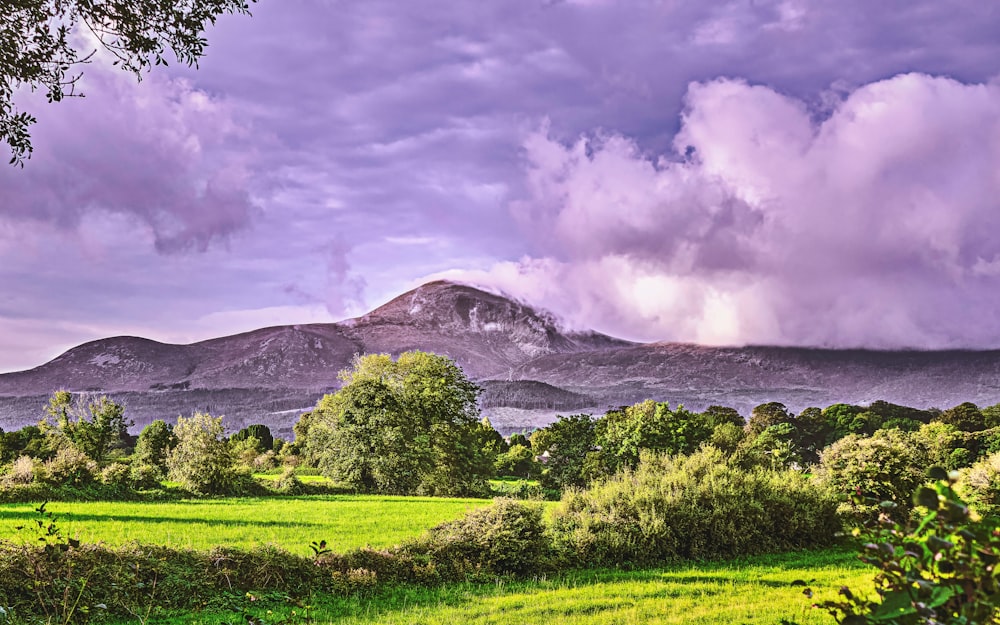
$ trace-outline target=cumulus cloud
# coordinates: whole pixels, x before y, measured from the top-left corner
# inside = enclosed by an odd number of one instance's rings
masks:
[[[77,228],[86,214],[103,212],[130,216],[151,233],[157,250],[170,253],[186,249],[204,250],[212,240],[223,239],[246,226],[257,208],[251,194],[253,150],[239,144],[249,134],[225,100],[216,99],[185,81],[151,73],[139,86],[134,77],[97,64],[88,70],[85,81],[86,98],[70,99],[54,106],[40,102],[35,105],[40,121],[33,129],[34,154],[25,169],[0,168],[0,186],[3,190],[3,216],[13,220],[55,224],[68,230]]]
[[[727,79],[690,84],[672,153],[657,156],[641,152],[636,143],[617,134],[589,136],[568,144],[552,138],[544,128],[524,141],[528,195],[513,205],[514,214],[542,253],[464,277],[487,282],[546,305],[567,316],[571,322],[642,340],[926,348],[1000,346],[1000,169],[1000,84],[970,84],[919,74],[906,74],[858,87],[824,115],[770,88]]]

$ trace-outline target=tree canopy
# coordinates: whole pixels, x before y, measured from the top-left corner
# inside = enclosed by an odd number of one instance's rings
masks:
[[[352,368],[341,375],[345,385],[336,393],[324,396],[309,416],[309,426],[296,429],[308,435],[304,445],[328,477],[365,492],[450,494],[469,494],[483,491],[492,469],[492,459],[482,445],[483,435],[476,401],[479,389],[454,362],[444,356],[414,351],[401,354],[397,360],[386,354],[376,354],[359,357]]]
[[[11,150],[10,164],[22,164],[32,153],[29,128],[37,119],[14,104],[14,95],[21,88],[44,91],[49,102],[57,102],[68,96],[82,95],[75,90],[81,74],[80,66],[89,62],[97,51],[92,49],[77,49],[87,32],[115,57],[114,64],[141,77],[141,73],[155,65],[167,65],[167,49],[179,62],[196,67],[208,44],[202,33],[223,13],[249,14],[249,4],[257,0],[187,0],[183,2],[166,2],[162,0],[0,0],[0,138]]]

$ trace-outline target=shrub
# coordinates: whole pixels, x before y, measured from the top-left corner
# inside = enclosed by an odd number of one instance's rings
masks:
[[[97,464],[75,446],[68,445],[60,448],[53,458],[43,463],[40,467],[36,467],[38,471],[36,476],[41,482],[52,485],[65,485],[77,487],[92,483],[98,470]]]
[[[106,485],[121,486],[126,485],[129,481],[130,470],[128,465],[116,462],[108,465],[101,470],[100,475],[100,482]]]
[[[953,483],[941,479],[933,488],[920,487],[913,499],[924,511],[922,521],[914,527],[901,524],[882,514],[874,528],[859,532],[862,542],[860,560],[879,569],[874,579],[877,596],[875,600],[856,595],[845,587],[839,592],[844,599],[822,602],[818,607],[825,608],[840,623],[861,625],[883,623],[899,625],[962,625],[996,623],[1000,600],[995,566],[1000,557],[1000,526],[995,518],[977,519],[953,489]],[[946,478],[943,470],[937,468],[935,477]]]
[[[716,448],[706,447],[688,457],[644,455],[636,470],[624,472],[592,485],[588,490],[567,492],[554,512],[553,533],[555,547],[574,563],[593,566],[624,566],[657,565],[674,560],[723,558],[832,544],[841,525],[836,514],[836,505],[829,495],[797,472],[740,468]]]
[[[227,441],[223,436],[224,430],[220,418],[215,418],[206,414],[199,413],[188,419],[179,416],[173,432],[177,440],[176,446],[168,452],[167,463],[171,479],[180,482],[184,488],[196,494],[224,494],[233,491],[234,473],[232,467],[232,460]]]
[[[282,473],[274,483],[273,486],[274,490],[283,494],[302,494],[304,491],[303,483],[297,478],[293,467],[286,467]]]
[[[974,464],[962,473],[955,488],[961,496],[979,512],[985,514],[996,514],[1000,509],[1000,453],[995,453]]]
[[[151,464],[142,462],[132,464],[129,470],[129,479],[133,488],[142,489],[151,489],[160,487],[160,481],[163,476],[162,471],[157,467]]]
[[[928,453],[921,437],[915,434],[894,429],[880,431],[868,438],[852,434],[841,439],[824,450],[816,474],[818,479],[834,492],[839,494],[843,503],[841,512],[854,512],[864,518],[874,518],[879,512],[875,506],[853,508],[847,503],[852,497],[861,496],[877,502],[892,501],[896,506],[894,514],[900,519],[910,511],[911,493],[924,481],[926,468],[930,465]]]
[[[491,506],[470,512],[463,518],[433,528],[407,548],[415,554],[428,556],[437,569],[449,577],[460,578],[464,576],[529,575],[547,571],[551,564],[551,547],[545,532],[541,507],[508,499],[499,499]]]
[[[36,461],[32,458],[28,456],[20,456],[14,461],[8,474],[4,478],[6,482],[13,484],[30,484],[34,479],[36,471]]]

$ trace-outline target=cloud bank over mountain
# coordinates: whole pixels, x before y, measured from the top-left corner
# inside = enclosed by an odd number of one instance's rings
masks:
[[[494,285],[561,312],[573,322],[631,338],[711,343],[938,348],[1000,346],[1000,169],[1000,84],[971,84],[920,74],[906,74],[858,87],[822,111],[772,89],[729,78],[691,84],[671,152],[658,155],[643,151],[634,140],[616,133],[591,133],[569,144],[552,138],[545,127],[524,142],[528,194],[511,206],[515,216],[540,253],[478,273],[451,273]]]

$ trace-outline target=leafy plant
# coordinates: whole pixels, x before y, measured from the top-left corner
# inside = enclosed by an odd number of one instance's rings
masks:
[[[820,603],[841,625],[967,625],[996,623],[1000,597],[996,566],[1000,561],[1000,521],[993,517],[979,518],[954,491],[955,473],[950,476],[942,469],[936,467],[930,473],[936,484],[918,488],[914,496],[914,503],[925,512],[916,527],[906,527],[883,512],[872,527],[855,531],[864,540],[859,559],[879,569],[874,579],[877,598],[867,598],[857,595],[845,586],[840,591],[841,598]]]

